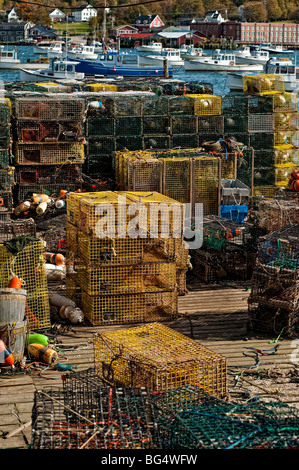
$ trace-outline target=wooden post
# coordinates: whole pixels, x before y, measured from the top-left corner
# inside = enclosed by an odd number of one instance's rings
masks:
[[[167,78],[169,77],[168,64],[168,62],[167,58],[165,58],[163,59],[164,73],[164,77]]]

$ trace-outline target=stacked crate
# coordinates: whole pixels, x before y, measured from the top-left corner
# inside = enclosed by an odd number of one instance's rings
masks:
[[[236,162],[235,154],[230,153],[224,161],[220,153],[213,154],[206,152],[199,148],[188,149],[159,150],[161,151],[120,151],[115,153],[115,172],[117,181],[123,190],[144,191],[157,191],[182,203],[191,205],[193,212],[197,203],[203,204],[203,215],[218,215],[220,202],[220,184],[221,178],[235,178]]]
[[[185,336],[160,323],[151,323],[141,326],[96,334],[94,340],[95,369],[99,377],[111,384],[134,388],[145,387],[149,390],[159,392],[176,389],[182,386],[189,385],[197,386],[215,397],[224,398],[227,394],[226,371],[226,361],[224,357],[201,345],[196,341]]]
[[[283,333],[284,335],[297,337],[299,329],[299,313],[298,309],[299,291],[299,265],[298,261],[299,257],[299,246],[298,241],[299,225],[291,224],[283,227],[260,238],[259,241],[256,263],[253,273],[251,284],[251,293],[249,297],[249,325],[253,330],[277,334]]]
[[[109,192],[80,194],[74,193],[67,195],[67,220],[66,237],[67,251],[66,257],[67,269],[67,292],[68,296],[79,301],[85,316],[94,325],[101,325],[162,320],[166,321],[177,316],[177,303],[178,299],[177,280],[178,260],[182,260],[186,250],[183,238],[183,206],[176,201],[154,192]],[[138,229],[134,226],[135,219],[128,211],[137,209],[141,203],[144,217],[138,221]],[[162,211],[158,209],[170,210],[170,217]],[[104,230],[99,232],[102,223],[106,223]],[[151,210],[159,210],[152,218]],[[152,231],[153,220],[157,231]],[[108,211],[103,220],[102,211]],[[169,233],[163,233],[169,229]]]
[[[16,276],[22,279],[23,287],[27,293],[27,300],[25,312],[28,327],[34,329],[40,329],[47,328],[51,326],[48,288],[44,254],[45,250],[44,242],[40,239],[29,239],[27,243],[26,237],[22,236],[26,233],[23,229],[23,233],[16,238],[6,241],[0,245],[0,288],[7,288],[11,277]],[[27,226],[27,234],[30,233]]]
[[[298,95],[294,93],[288,93],[284,91],[284,82],[281,77],[268,75],[250,75],[243,78],[243,88],[244,94],[240,96],[228,96],[223,98],[222,102],[223,114],[225,118],[225,134],[252,147],[255,152],[245,154],[239,165],[239,178],[246,184],[251,186],[253,195],[273,196],[282,188],[286,188],[292,171],[299,163],[298,155],[299,133]]]
[[[15,126],[14,156],[16,164],[16,180],[18,184],[19,202],[23,201],[31,193],[45,193],[58,196],[61,190],[75,190],[81,188],[81,178],[82,166],[85,160],[84,137],[85,100],[64,94],[45,94],[34,98],[31,96],[17,97],[14,104]]]
[[[12,214],[13,204],[14,171],[14,169],[11,165],[11,103],[9,99],[5,98],[1,98],[0,103],[0,221],[10,220]]]

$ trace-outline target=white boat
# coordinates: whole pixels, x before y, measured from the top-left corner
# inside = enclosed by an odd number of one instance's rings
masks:
[[[65,48],[64,43],[60,42],[57,42],[53,44],[48,48],[47,55],[50,59],[54,58],[62,57],[65,52]]]
[[[293,51],[285,48],[285,49],[280,45],[271,45],[271,43],[263,43],[258,47],[262,50],[267,51],[272,54],[289,54],[295,52]]]
[[[203,51],[203,49],[199,47],[197,48],[192,45],[189,45],[185,52],[180,50],[180,52],[181,58],[184,60],[189,60],[194,59],[200,57],[206,56],[206,55]]]
[[[184,60],[181,58],[179,49],[167,48],[163,48],[161,54],[151,55],[152,54],[146,55],[140,55],[140,59],[139,62],[141,66],[162,66],[163,68],[164,59],[167,59],[168,66],[173,67],[184,67]]]
[[[241,71],[248,71],[263,72],[263,66],[259,64],[254,65],[236,64],[235,55],[230,53],[221,53],[219,49],[216,49],[214,53],[211,57],[200,57],[196,59],[184,61],[184,65],[185,71],[205,71],[218,72]]]
[[[96,60],[99,54],[95,52],[95,50],[94,46],[82,45],[83,46],[78,46],[74,48],[67,51],[67,56],[73,59],[81,58],[83,59],[92,60]]]
[[[94,52],[97,53],[102,53],[103,51],[103,44],[101,42],[93,40],[90,44],[90,45],[94,47]]]
[[[31,81],[38,82],[36,81],[54,80],[61,81],[65,80],[70,81],[83,80],[85,76],[84,73],[80,73],[76,72],[76,65],[79,63],[75,61],[70,61],[62,59],[53,60],[51,66],[46,69],[33,70],[25,69],[25,68],[20,70],[20,81]]]
[[[240,46],[236,51],[235,49],[234,54],[236,58],[236,59],[250,57],[251,55],[251,50],[249,46]]]
[[[236,56],[237,63],[242,64],[262,64],[264,67],[270,58],[269,52],[261,50],[259,48],[252,51],[249,56],[239,57]]]
[[[264,73],[283,77],[284,81],[284,88],[286,92],[292,92],[294,91],[299,92],[299,72],[297,68],[294,60],[285,58],[279,59],[273,57],[267,64],[264,69]],[[228,82],[231,92],[236,91],[243,91],[243,77],[250,74],[245,72],[243,73],[228,73]]]
[[[6,69],[7,70],[17,70],[22,68],[26,65],[30,69],[49,68],[49,59],[32,60],[30,59],[26,62],[22,62],[18,57],[16,48],[12,50],[5,50],[4,46],[0,46],[0,70]]]
[[[136,47],[136,50],[139,52],[158,53],[161,53],[162,49],[162,43],[156,42],[152,42],[148,45],[141,45]]]
[[[34,46],[33,48],[33,52],[36,54],[48,54],[48,52],[60,52],[64,43],[61,41],[55,41],[55,42],[49,45],[40,46],[42,45]]]

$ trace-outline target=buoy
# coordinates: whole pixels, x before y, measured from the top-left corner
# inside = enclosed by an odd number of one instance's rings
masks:
[[[77,307],[73,308],[75,307],[72,306],[65,305],[60,308],[59,314],[60,313],[61,318],[67,319],[72,323],[76,324],[77,323],[83,322],[84,318],[84,315],[81,309]]]
[[[44,194],[35,194],[31,197],[31,201],[36,204],[39,204],[43,202],[47,202],[50,199],[48,195]]]
[[[48,263],[57,265],[58,266],[65,264],[65,257],[60,253],[55,253],[45,252],[44,255],[45,258]]]
[[[20,205],[15,208],[14,209],[14,214],[17,216],[21,215],[20,214],[25,212],[30,209],[31,205],[30,201],[25,201],[20,204]]]
[[[34,334],[27,334],[26,337],[26,343],[25,341],[26,346],[33,343],[40,344],[44,346],[47,346],[49,342],[49,338],[45,335],[41,334],[37,334],[33,333]]]
[[[67,305],[68,306],[76,307],[76,303],[74,301],[67,297],[59,294],[53,294],[50,298],[50,303],[55,306],[60,307]]]
[[[0,363],[9,366],[13,366],[14,364],[14,358],[10,350],[9,349],[1,339],[0,340]]]
[[[61,209],[65,207],[65,205],[66,205],[64,200],[60,199],[59,199],[55,201],[55,207],[59,209]]]
[[[37,343],[33,343],[28,345],[28,351],[30,355],[31,355],[39,361],[47,364],[51,364],[57,360],[58,356],[57,352],[53,349],[49,347],[42,344]]]
[[[39,216],[40,215],[44,214],[47,209],[48,205],[46,201],[44,201],[39,204],[38,205],[36,208],[36,212]]]
[[[14,277],[10,280],[8,287],[10,288],[19,289],[23,288],[22,287],[22,283],[21,279],[16,276]]]

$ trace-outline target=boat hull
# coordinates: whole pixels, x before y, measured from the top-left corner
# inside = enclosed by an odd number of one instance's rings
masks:
[[[42,70],[32,71],[25,69],[20,69],[20,79],[21,81],[38,82],[43,82],[47,80],[55,80],[57,81],[62,80],[60,81],[67,80],[80,80],[84,79],[84,75],[83,74],[79,76],[79,75],[75,77],[68,75],[57,77],[59,76],[55,76],[51,70],[47,73],[46,69],[45,71]]]
[[[164,59],[167,59],[168,65],[172,67],[183,67],[184,65],[184,61],[182,60],[177,59],[173,59],[161,56],[140,56],[139,61],[140,66],[156,66],[163,67],[164,61]]]
[[[49,67],[49,63],[31,62],[27,62],[9,63],[1,62],[0,60],[0,70],[19,70],[25,67],[31,70],[46,69]]]
[[[265,66],[269,59],[262,58],[248,57],[236,57],[237,64],[254,64],[252,65],[259,64]]]
[[[263,66],[258,64],[256,65],[248,65],[242,64],[238,65],[238,64],[233,65],[229,64],[225,65],[216,64],[195,60],[184,61],[184,66],[186,71],[199,71],[222,72],[231,72],[232,70],[237,71],[254,71],[259,72],[263,71]]]
[[[229,73],[228,74],[228,84],[231,92],[243,92],[243,76],[239,74]],[[292,92],[297,89],[299,88],[299,80],[293,81],[284,80],[284,88],[286,92]]]
[[[159,76],[164,76],[164,68],[155,66],[151,67],[138,66],[132,67],[118,67],[116,66],[108,67],[96,61],[89,61],[81,59],[76,59],[77,64],[76,67],[76,71],[83,73],[86,75],[96,75],[115,76],[136,77]],[[172,68],[168,68],[169,76],[173,76],[173,72]]]

